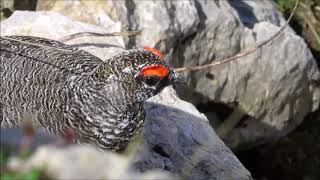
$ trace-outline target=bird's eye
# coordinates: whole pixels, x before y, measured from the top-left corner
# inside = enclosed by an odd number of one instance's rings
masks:
[[[156,76],[149,76],[145,77],[145,83],[149,86],[154,86],[162,79],[160,77]]]

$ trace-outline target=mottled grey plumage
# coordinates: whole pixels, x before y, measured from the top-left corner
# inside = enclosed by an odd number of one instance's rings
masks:
[[[17,126],[27,119],[31,119],[35,126],[43,125],[50,133],[63,134],[65,129],[71,128],[77,135],[80,141],[94,143],[104,149],[120,150],[124,148],[133,134],[141,129],[144,119],[143,101],[156,94],[164,87],[174,82],[176,74],[166,63],[153,53],[142,50],[133,50],[127,51],[110,59],[105,62],[85,51],[73,48],[60,42],[41,38],[24,36],[1,37],[1,63],[1,69],[0,73],[1,81],[0,97],[1,119],[1,126]],[[142,77],[140,72],[142,68],[152,65],[161,65],[169,70],[168,76],[162,78],[156,77]]]

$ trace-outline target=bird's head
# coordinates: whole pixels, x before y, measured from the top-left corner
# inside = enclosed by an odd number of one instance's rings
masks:
[[[118,55],[114,56],[111,60],[106,62],[104,69],[108,69],[109,73],[103,73],[99,72],[98,74],[109,74],[109,76],[104,78],[111,80],[115,80],[121,84],[126,84],[126,90],[132,91],[135,96],[136,101],[141,102],[155,95],[161,91],[165,87],[176,83],[178,79],[179,75],[175,72],[173,68],[168,65],[163,59],[162,54],[157,50],[153,48],[149,48],[145,47],[142,51],[137,49],[126,51]]]

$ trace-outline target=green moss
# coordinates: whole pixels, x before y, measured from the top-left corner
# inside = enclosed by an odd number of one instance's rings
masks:
[[[276,2],[278,9],[282,12],[284,12],[290,10],[290,11],[293,10],[294,6],[295,6],[296,0],[273,0]]]
[[[40,170],[36,169],[32,169],[26,172],[3,172],[0,177],[1,180],[39,180],[42,174]]]

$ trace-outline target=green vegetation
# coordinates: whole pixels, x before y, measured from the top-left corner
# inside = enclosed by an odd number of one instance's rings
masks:
[[[3,145],[1,145],[0,152],[0,168],[1,172],[0,175],[0,180],[36,180],[43,179],[40,177],[43,177],[43,173],[38,169],[35,168],[25,172],[21,172],[11,171],[7,169],[6,164],[11,154],[10,148],[7,147]],[[24,150],[23,150],[19,153],[18,157],[22,159],[25,159],[31,155],[31,151],[30,149],[26,149]]]
[[[314,54],[319,54],[320,52],[320,0],[300,0],[299,8],[298,8],[293,20],[290,24],[296,32],[304,38],[312,50]],[[278,8],[284,15],[284,16],[288,17],[292,11],[295,5],[296,0],[274,0],[276,3]]]
[[[1,166],[5,165],[7,161],[9,156],[9,152],[7,151],[5,151],[1,149],[0,152],[0,166]]]
[[[41,171],[37,169],[31,169],[30,171],[24,172],[3,172],[0,177],[1,180],[36,180],[40,179],[41,175]]]

